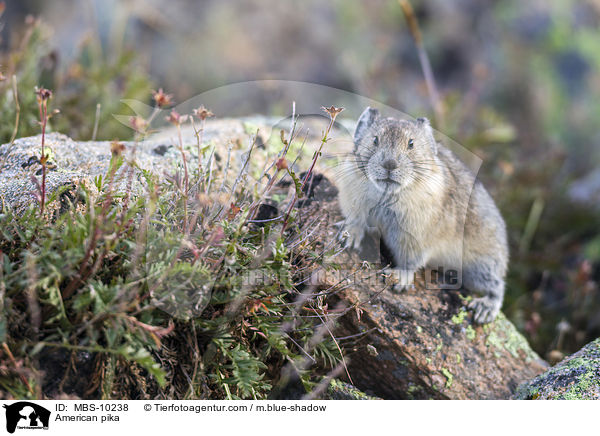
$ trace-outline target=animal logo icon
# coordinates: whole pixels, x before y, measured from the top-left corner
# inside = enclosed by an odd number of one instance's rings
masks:
[[[43,407],[31,402],[21,401],[8,405],[4,405],[6,417],[6,428],[9,433],[14,433],[17,427],[28,429],[47,429],[49,425],[49,421],[51,412]]]

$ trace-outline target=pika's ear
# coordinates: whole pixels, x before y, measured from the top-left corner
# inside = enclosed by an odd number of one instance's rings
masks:
[[[431,127],[430,122],[427,118],[421,117],[416,120],[418,125],[425,130],[426,134],[428,137],[431,150],[435,156],[437,153],[437,143],[434,136],[433,131]]]
[[[354,140],[355,144],[359,143],[365,135],[368,130],[373,124],[379,116],[379,110],[369,107],[367,107],[360,116],[355,129],[354,136]]]

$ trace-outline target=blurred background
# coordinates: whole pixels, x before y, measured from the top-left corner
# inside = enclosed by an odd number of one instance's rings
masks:
[[[441,98],[444,123],[435,127],[483,159],[480,176],[498,203],[508,224],[512,257],[504,311],[542,356],[554,362],[600,335],[600,14],[600,0],[411,0]],[[130,139],[132,131],[112,118],[113,113],[126,113],[119,100],[129,98],[151,103],[151,89],[165,88],[179,102],[216,87],[240,81],[270,79],[304,81],[334,87],[374,99],[414,116],[434,116],[415,44],[397,0],[270,1],[158,0],[11,0],[0,2],[0,142],[9,142],[14,135],[15,117],[20,116],[18,136],[38,134],[34,85],[54,90],[52,105],[62,112],[51,120],[52,128],[84,141],[92,137],[99,102],[97,139]],[[275,110],[267,100],[254,102],[267,115]]]

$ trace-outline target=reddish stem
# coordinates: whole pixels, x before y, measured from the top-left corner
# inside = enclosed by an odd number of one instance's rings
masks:
[[[40,119],[42,126],[41,151],[42,173],[41,196],[41,203],[40,201],[41,213],[43,214],[45,206],[46,190],[46,169],[45,146],[45,135],[47,120],[47,100],[41,100],[39,104]]]
[[[203,140],[205,124],[205,120],[203,118],[201,121],[201,129],[199,133],[198,144],[198,168],[199,176],[199,178],[202,170],[201,165],[201,151]]]
[[[182,157],[184,169],[184,194],[183,198],[184,202],[184,234],[188,235],[188,207],[187,203],[189,188],[189,178],[187,164],[180,125],[181,124],[177,123],[177,127],[179,143],[180,150]]]

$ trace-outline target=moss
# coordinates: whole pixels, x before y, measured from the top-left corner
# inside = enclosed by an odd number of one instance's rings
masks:
[[[557,397],[561,399],[588,399],[591,392],[600,392],[600,377],[598,377],[598,368],[600,364],[600,359],[596,358],[590,358],[582,356],[571,359],[566,361],[562,368],[566,368],[568,371],[573,372],[585,371],[575,379],[573,384],[569,386],[563,394]],[[595,355],[594,348],[600,349],[600,338],[586,346],[587,354]],[[554,371],[555,376],[559,371]]]
[[[489,347],[494,347],[496,356],[501,356],[501,351],[505,350],[515,357],[520,357],[520,353],[525,353],[525,357],[526,361],[539,360],[539,356],[532,350],[526,340],[506,318],[501,312],[493,323],[484,326],[484,330],[488,335],[486,339],[486,345]]]
[[[468,303],[472,301],[473,297],[471,295],[463,296],[462,294],[458,294],[459,297],[463,302]]]
[[[447,379],[445,387],[448,388],[450,388],[453,382],[453,376],[451,372],[446,368],[442,368],[441,371],[442,373]]]
[[[373,400],[378,398],[370,396],[361,391],[357,389],[353,386],[349,384],[336,379],[332,379],[325,395],[325,399],[348,400]]]
[[[462,324],[466,318],[467,312],[464,308],[461,308],[458,314],[452,316],[451,321],[455,324]]]
[[[468,325],[466,328],[466,336],[470,341],[474,340],[476,336],[476,332],[471,325]]]
[[[407,390],[407,396],[410,400],[411,399],[415,398],[416,394],[417,394],[421,393],[423,389],[419,386],[412,383],[410,383]]]
[[[461,357],[459,353],[457,353],[456,356],[456,363],[459,364],[460,364],[461,360]]]
[[[408,388],[408,392],[409,394],[413,394],[423,389],[419,386],[412,383],[411,383]]]

